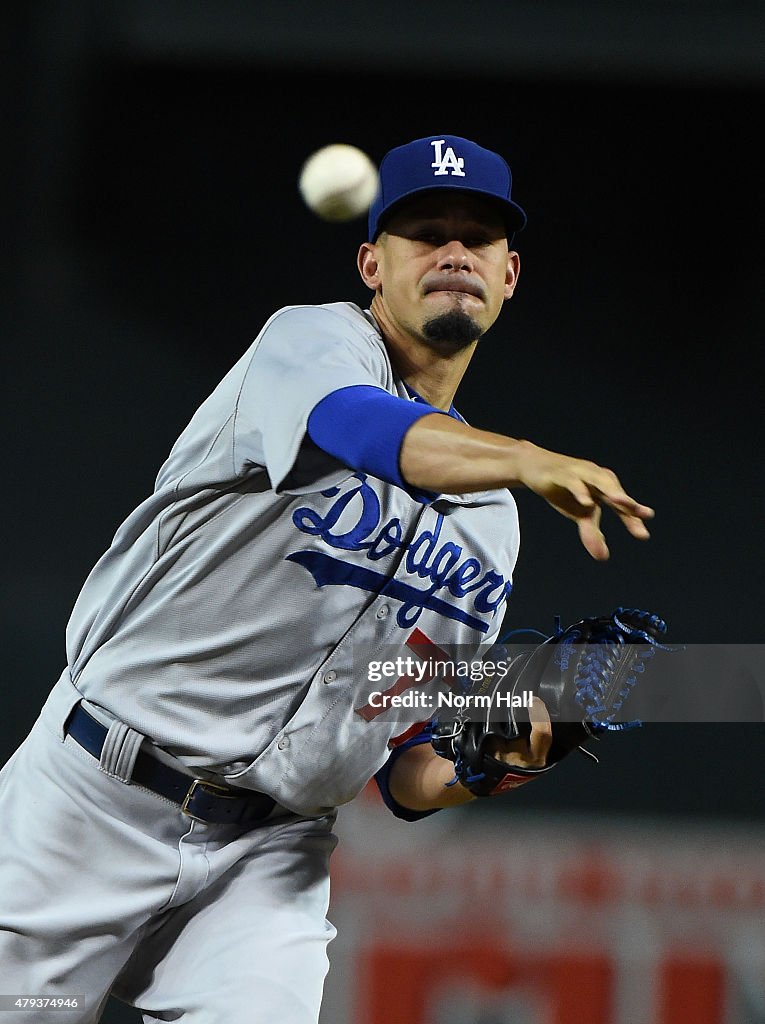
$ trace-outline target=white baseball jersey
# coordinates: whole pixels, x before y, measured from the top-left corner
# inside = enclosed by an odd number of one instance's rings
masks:
[[[383,715],[369,719],[359,714],[372,688],[363,668],[370,659],[389,659],[417,630],[433,642],[474,649],[495,637],[501,625],[519,544],[518,511],[508,490],[441,496],[424,505],[399,487],[348,468],[316,447],[305,432],[309,413],[329,393],[354,384],[374,385],[410,401],[406,388],[394,372],[374,318],[350,302],[318,306],[290,306],[275,312],[246,352],[192,417],[158,474],[155,490],[123,523],[84,584],[67,628],[67,670],[79,692],[193,767],[218,773],[234,785],[264,792],[298,814],[319,814],[354,797],[386,760],[390,742],[408,724]]]

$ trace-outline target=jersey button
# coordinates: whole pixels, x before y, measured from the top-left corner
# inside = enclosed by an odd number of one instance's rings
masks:
[[[284,736],[277,742],[277,747],[279,750],[283,750],[289,747],[290,741],[288,736]]]
[[[325,683],[330,683],[336,680],[337,676],[337,672],[333,669],[326,672],[323,678]]]
[[[387,618],[389,614],[390,610],[389,605],[383,605],[378,609],[376,613],[376,617],[381,620]]]

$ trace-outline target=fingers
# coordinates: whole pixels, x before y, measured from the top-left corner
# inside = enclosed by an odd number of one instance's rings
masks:
[[[652,519],[655,515],[655,509],[642,504],[622,490],[616,492],[601,491],[602,500],[610,506],[625,521],[625,525],[629,523],[647,534],[647,530],[645,526],[645,520]]]
[[[639,502],[626,493],[615,473],[608,469],[598,466],[594,466],[595,472],[588,483],[595,491],[598,500],[610,506],[623,520],[629,529],[637,529],[641,534],[648,535],[643,521],[653,518],[655,514],[654,509]]]
[[[519,450],[522,456],[517,469],[519,481],[545,499],[556,511],[576,522],[581,542],[589,554],[596,560],[606,560],[609,556],[609,550],[600,527],[601,508],[606,505],[618,515],[629,534],[637,539],[646,540],[650,535],[646,522],[654,517],[654,510],[628,495],[614,472],[593,462],[570,457],[547,451],[529,443],[523,443]]]
[[[627,495],[616,497],[603,495],[603,501],[611,507],[619,517],[622,523],[631,536],[639,540],[648,540],[650,536],[645,520],[654,518],[655,512],[651,507],[643,505]],[[597,541],[591,542],[600,552],[604,546],[606,552],[605,556],[591,553],[596,558],[603,557],[608,558],[608,553],[604,538],[602,546],[598,545]]]
[[[577,525],[581,542],[589,554],[596,560],[605,561],[611,556],[603,533],[599,525],[601,507],[596,506],[586,514],[575,518]],[[650,534],[643,520],[634,516],[619,512],[619,516],[630,535],[639,540],[646,540],[650,538]]]
[[[601,561],[608,560],[610,553],[604,535],[600,528],[601,508],[596,504],[586,516],[577,519],[577,525],[581,542],[589,554],[595,559]]]
[[[630,508],[620,504],[612,503],[613,509],[619,516],[628,532],[637,539],[646,540],[650,538],[650,533],[646,525],[645,520],[654,518],[655,513],[653,509],[635,502]]]
[[[550,717],[545,704],[535,695],[529,714],[531,725],[531,732],[529,738],[529,767],[543,767],[546,763],[547,756],[552,742],[552,727]]]
[[[625,527],[634,538],[641,540],[646,540],[650,538],[650,533],[642,519],[633,516],[629,516],[619,513],[621,519]]]
[[[627,495],[619,496],[604,494],[604,497],[615,510],[621,514],[632,516],[641,520],[652,519],[655,515],[655,510],[648,506],[644,505]]]
[[[545,766],[548,752],[552,743],[552,727],[550,717],[545,705],[536,695],[529,710],[529,718],[531,729],[529,736],[509,741],[497,740],[495,746],[489,748],[494,757],[508,764],[530,768],[540,768]]]
[[[590,555],[597,560],[608,560],[609,550],[604,536],[600,528],[600,514],[602,505],[607,505],[617,514],[630,535],[637,539],[646,540],[651,537],[645,521],[652,519],[655,513],[654,509],[637,501],[624,491],[615,475],[611,471],[595,466],[597,473],[587,480],[589,503],[582,500],[578,491],[570,490],[582,508],[580,514],[574,516],[577,523],[581,542]]]

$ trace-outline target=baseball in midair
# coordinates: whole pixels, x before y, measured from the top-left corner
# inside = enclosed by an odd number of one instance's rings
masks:
[[[322,147],[309,156],[302,167],[299,178],[299,189],[304,202],[319,217],[328,221],[349,221],[366,213],[374,198],[378,185],[378,172],[374,163],[364,151],[350,144],[335,143]]]

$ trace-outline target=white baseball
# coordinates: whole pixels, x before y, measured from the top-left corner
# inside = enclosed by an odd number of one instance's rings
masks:
[[[376,166],[365,152],[355,146],[337,143],[328,145],[314,152],[305,162],[299,175],[299,190],[306,205],[321,218],[328,221],[349,221],[366,213],[374,198],[378,185],[378,172]]]

